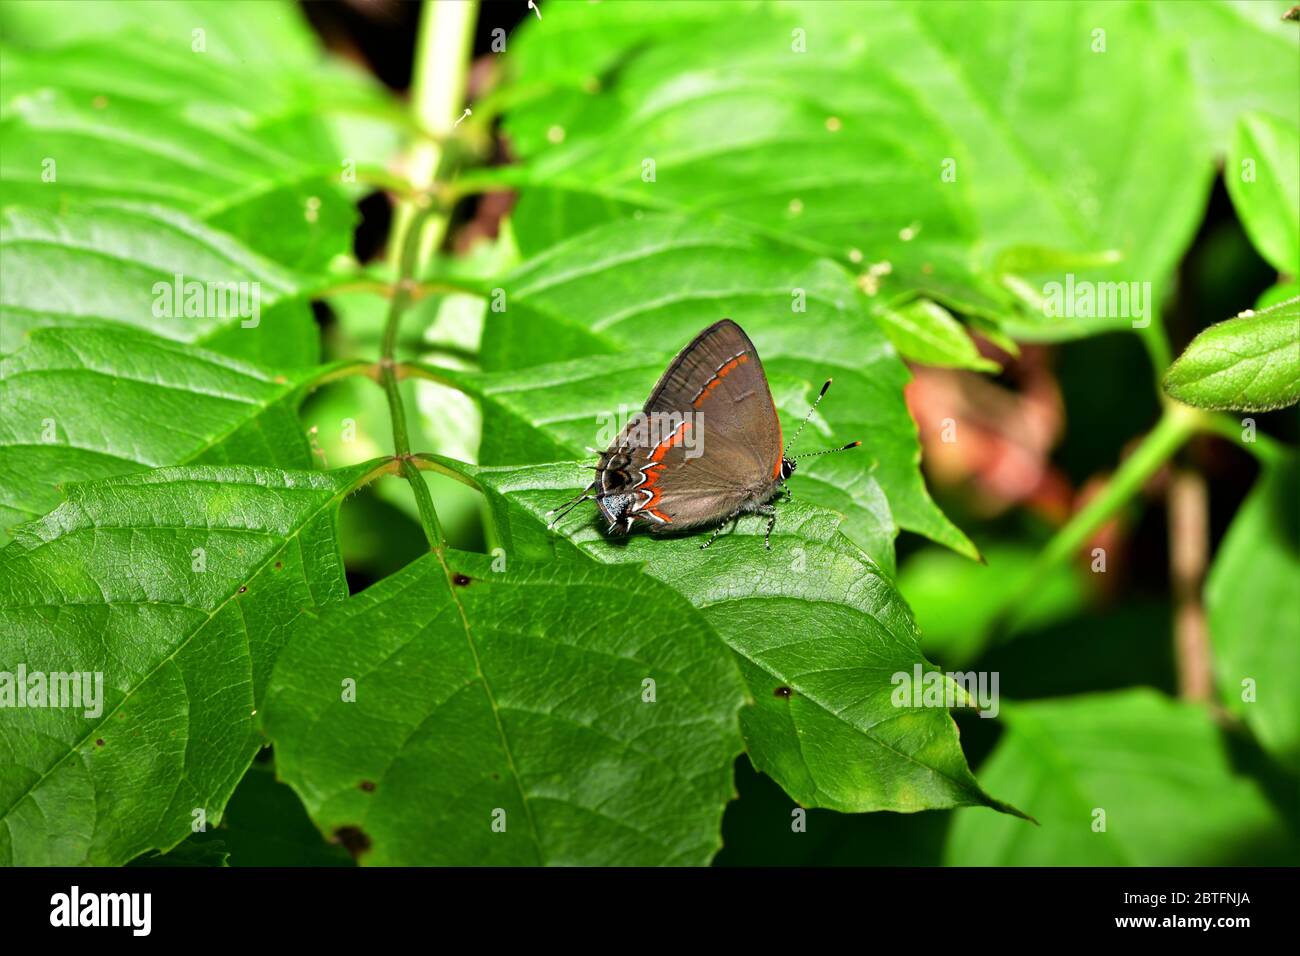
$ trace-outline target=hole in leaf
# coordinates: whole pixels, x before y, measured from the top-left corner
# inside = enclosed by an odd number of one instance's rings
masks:
[[[360,855],[370,850],[372,843],[370,838],[360,827],[345,825],[335,829],[333,833],[333,841],[342,846],[354,859],[358,859]]]
[[[393,216],[393,207],[389,198],[383,191],[377,191],[367,195],[357,204],[361,217],[353,235],[353,249],[356,259],[362,263],[368,262],[380,253],[389,234]]]
[[[349,497],[342,503],[339,516],[339,537],[350,594],[356,594],[395,572],[429,551],[422,531],[413,517],[377,493],[377,489],[381,483],[398,495],[409,495],[409,489],[404,481],[394,478],[385,478]]]

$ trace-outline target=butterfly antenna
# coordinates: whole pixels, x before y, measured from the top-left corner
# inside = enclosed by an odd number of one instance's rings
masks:
[[[786,451],[793,449],[800,435],[815,411],[821,401],[831,386],[832,380],[828,378],[822,387],[818,396],[810,408],[804,419],[799,426],[791,440],[786,446]]]
[[[855,441],[838,448],[828,449],[796,456],[792,460],[799,460],[848,450],[861,446],[861,441]]]
[[[584,501],[591,500],[597,496],[589,494],[595,487],[594,481],[576,496],[554,509],[547,511],[546,516],[556,515],[548,524],[548,528],[552,527],[566,516],[571,510]]]

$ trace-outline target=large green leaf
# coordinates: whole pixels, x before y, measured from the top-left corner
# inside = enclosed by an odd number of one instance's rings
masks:
[[[351,251],[351,231],[357,217],[347,194],[356,190],[357,165],[379,165],[390,159],[408,122],[373,76],[321,55],[315,38],[293,6],[271,3],[230,5],[169,2],[163,16],[143,15],[149,4],[100,3],[87,10],[74,30],[64,26],[74,8],[65,3],[9,5],[0,17],[7,41],[0,64],[0,146],[0,175],[10,200],[61,208],[85,198],[109,197],[166,203],[238,236],[249,246],[286,265],[320,273]],[[100,30],[85,25],[103,20]]]
[[[26,47],[43,48],[112,35],[118,40],[145,35],[159,45],[171,42],[190,47],[196,28],[205,31],[206,55],[225,64],[263,64],[273,61],[304,69],[319,55],[310,29],[296,6],[283,0],[170,0],[166,3],[108,2],[101,0],[13,0],[0,7],[0,30],[5,40]]]
[[[733,794],[731,765],[741,746],[735,719],[744,695],[734,664],[700,615],[667,588],[629,569],[604,568],[582,559],[532,564],[510,555],[503,571],[484,555],[428,554],[344,604],[303,623],[278,663],[268,704],[268,728],[276,747],[278,772],[298,791],[320,829],[354,848],[361,862],[379,864],[703,864],[718,850],[722,809]]]
[[[318,362],[319,336],[306,299],[307,287],[302,279],[250,251],[235,240],[171,209],[107,201],[59,211],[13,206],[0,210],[0,355],[16,350],[29,330],[42,327],[127,327],[283,369]],[[213,307],[226,302],[227,308],[209,308],[207,292],[243,282],[249,308],[241,311],[229,297],[212,296]],[[199,282],[204,294],[195,299],[196,308],[185,314],[190,295],[183,286],[180,298],[173,293],[179,275],[182,283]]]
[[[559,7],[548,24],[529,24],[511,54],[524,66],[516,80],[525,91],[540,81],[565,88],[557,123],[551,95],[523,100],[507,117],[526,159],[519,178],[528,185],[515,220],[526,251],[548,245],[577,228],[644,208],[719,214],[734,223],[840,259],[869,274],[868,264],[889,264],[879,290],[918,290],[964,311],[1014,318],[1017,334],[1045,339],[1078,336],[1131,325],[1135,314],[1047,318],[1036,288],[1065,277],[1051,260],[1009,276],[1030,310],[1014,310],[1000,284],[1000,251],[1034,245],[1094,257],[1113,249],[1109,267],[1079,268],[1077,279],[1150,283],[1145,319],[1196,228],[1213,177],[1212,151],[1204,146],[1183,37],[1170,35],[1149,7],[1139,5],[963,3],[809,4],[765,8],[739,17],[724,3],[714,19],[693,8],[694,25],[641,46],[612,39],[604,18],[631,19],[655,5],[619,4],[617,14],[598,14],[583,6]],[[564,35],[564,62],[535,53],[553,31]],[[1119,142],[1126,130],[1143,130],[1144,149],[1136,153]],[[645,159],[656,161],[654,182],[642,181]]]
[[[266,372],[236,360],[158,337],[94,328],[35,328],[19,351],[0,359],[0,542],[6,540],[5,529],[44,514],[59,503],[58,484],[89,480],[169,465],[197,462],[275,465],[290,468],[311,468],[312,458],[295,410],[297,396],[316,369],[281,374]]]
[[[799,452],[862,440],[862,450],[806,462],[792,485],[795,494],[844,512],[851,519],[845,530],[885,566],[893,565],[881,543],[892,537],[894,523],[974,556],[976,548],[931,502],[918,468],[920,447],[901,393],[909,375],[882,331],[864,311],[850,274],[830,260],[788,250],[732,229],[666,216],[647,216],[638,221],[599,226],[539,255],[499,282],[505,310],[488,312],[483,341],[484,368],[517,370],[465,381],[485,398],[487,421],[479,460],[491,464],[522,464],[571,458],[614,437],[601,430],[619,412],[638,411],[670,358],[702,329],[727,315],[748,332],[761,355],[787,435],[792,435],[827,377],[836,381],[801,441]]]
[[[1022,338],[1063,339],[1132,326],[1133,320],[1159,323],[1158,298],[1200,223],[1213,177],[1213,161],[1196,120],[1185,50],[1167,34],[1151,6],[1108,2],[1045,4],[951,2],[919,4],[903,1],[883,10],[874,5],[826,4],[827,29],[846,29],[851,21],[869,38],[863,55],[879,59],[945,125],[977,224],[977,260],[1020,288],[1042,289],[1073,274],[1077,280],[1151,283],[1143,317],[1127,314],[1068,317],[1044,314],[1037,295],[1030,295],[1031,311],[1011,313],[1007,329]],[[1007,268],[998,255],[1028,246],[1096,257],[1109,250],[1117,253],[1110,265],[1063,267],[1047,257],[1036,267]],[[1129,146],[1140,129],[1143,149]]]
[[[959,811],[948,840],[945,861],[951,865],[1049,865],[1168,866],[1250,864],[1262,850],[1286,838],[1286,826],[1255,783],[1234,773],[1221,737],[1203,707],[1173,701],[1148,689],[1021,704],[1002,703],[1007,732],[980,773],[989,786],[1009,795],[1041,821],[1041,828],[1028,828],[999,815]]]
[[[1200,407],[1249,411],[1266,411],[1294,404],[1300,399],[1300,296],[1257,311],[1248,310],[1237,317],[1214,325],[1201,332],[1167,371],[1164,380],[1165,389],[1175,398]]]
[[[865,21],[848,31],[840,24],[810,25],[806,15],[824,19],[830,9],[793,10],[763,7],[739,17],[726,4],[688,14],[703,21],[639,48],[603,82],[584,85],[582,107],[558,127],[545,97],[523,104],[510,115],[508,129],[538,127],[528,110],[543,114],[551,140],[564,133],[558,146],[525,134],[521,145],[549,146],[529,155],[522,174],[527,186],[514,219],[523,250],[532,252],[584,227],[641,209],[722,215],[731,228],[744,227],[851,264],[889,263],[884,290],[920,288],[953,302],[995,312],[1006,305],[1006,296],[976,275],[969,254],[975,238],[962,184],[941,181],[943,159],[954,155],[951,137],[880,58],[866,55]],[[577,62],[597,66],[606,61],[604,18],[578,7],[557,10],[574,64],[562,70],[571,80]],[[524,44],[545,44],[547,31],[534,26],[518,42],[524,65],[537,58]],[[618,19],[649,13],[654,4],[628,5]],[[796,52],[795,29],[805,34],[807,52]],[[653,181],[646,181],[648,160],[654,163]],[[719,49],[727,50],[725,66],[716,56]]]
[[[1241,221],[1256,248],[1280,273],[1293,276],[1300,274],[1300,172],[1300,126],[1264,113],[1250,113],[1242,117],[1237,126],[1225,169],[1225,182]]]
[[[17,529],[12,543],[0,551],[0,670],[9,674],[100,674],[103,689],[96,707],[0,707],[0,862],[12,865],[119,865],[153,848],[167,850],[189,834],[200,810],[210,825],[219,820],[226,801],[262,742],[255,719],[277,654],[303,610],[348,596],[335,533],[337,505],[368,474],[365,466],[340,472],[288,472],[237,465],[163,469],[68,487],[66,501],[44,518]]]
[[[123,96],[88,98],[48,87],[49,79],[40,73],[41,86],[10,99],[0,120],[0,181],[10,202],[44,206],[53,210],[76,209],[88,199],[124,199],[165,204],[237,236],[251,248],[292,267],[322,273],[336,256],[349,253],[356,212],[338,185],[342,169],[339,159],[326,153],[308,165],[240,129],[242,117],[230,110],[178,112],[159,108],[155,103]]]
[[[1227,151],[1239,118],[1250,111],[1264,111],[1300,127],[1300,101],[1295,92],[1300,86],[1300,31],[1283,17],[1290,5],[1285,2],[1255,2],[1251,0],[1199,0],[1195,2],[1150,5],[1164,32],[1177,38],[1187,52],[1203,126],[1214,149],[1220,153]]]
[[[1300,761],[1300,702],[1292,680],[1300,670],[1300,513],[1297,503],[1298,476],[1294,460],[1267,469],[1237,513],[1215,557],[1207,582],[1205,594],[1219,693],[1224,705],[1247,722],[1263,746],[1292,768]]]
[[[470,476],[490,494],[500,527],[509,530],[506,552],[540,560],[549,550],[563,556],[571,543],[600,563],[638,566],[688,599],[736,655],[754,702],[742,710],[741,725],[750,759],[803,805],[857,812],[885,809],[904,812],[974,804],[1017,812],[987,795],[967,769],[953,721],[945,709],[894,705],[895,674],[935,669],[924,661],[912,616],[887,576],[836,530],[841,516],[797,501],[782,508],[769,552],[763,546],[766,518],[746,517],[704,552],[699,536],[656,538],[641,534],[613,541],[600,531],[589,510],[574,512],[552,536],[545,531],[545,513],[562,501],[583,478],[578,466],[561,464],[514,468],[476,468],[442,458],[441,465]]]

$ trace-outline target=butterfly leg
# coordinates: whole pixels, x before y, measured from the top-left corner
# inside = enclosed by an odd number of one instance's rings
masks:
[[[765,549],[771,551],[770,538],[777,519],[777,513],[774,507],[769,506],[771,509],[768,515],[768,521],[765,534]]]
[[[707,549],[720,534],[727,525],[738,517],[741,513],[741,509],[737,509],[733,513],[723,520],[706,542],[701,545],[701,550]]]
[[[767,524],[765,536],[765,548],[770,551],[770,538],[776,523],[777,517],[777,510],[774,504],[766,504],[759,509],[759,513],[766,515],[769,519]],[[782,500],[789,501],[792,496],[788,487],[782,488],[782,495],[776,500]]]

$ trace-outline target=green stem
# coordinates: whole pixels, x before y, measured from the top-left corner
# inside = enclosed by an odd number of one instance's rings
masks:
[[[416,145],[411,158],[411,186],[419,192],[404,199],[399,206],[389,247],[396,274],[383,336],[379,376],[389,406],[395,462],[413,491],[422,527],[431,549],[441,557],[446,542],[428,487],[412,457],[396,353],[401,320],[419,288],[414,277],[425,267],[446,230],[448,209],[431,198],[435,186],[448,180],[460,158],[452,142],[444,140],[452,134],[465,92],[469,56],[478,0],[428,0],[422,9],[413,80],[413,109],[416,123],[433,135]]]
[[[390,413],[394,455],[415,496],[422,525],[431,548],[436,550],[442,548],[444,537],[427,486],[419,472],[411,463],[411,450],[405,410],[400,388],[396,349],[401,319],[412,298],[413,282],[411,278],[418,262],[421,230],[426,219],[439,213],[437,207],[430,205],[416,212],[404,241],[399,269],[399,278],[392,296],[384,332],[380,365],[380,379],[386,395]]]
[[[446,180],[445,169],[457,120],[461,118],[467,80],[468,66],[478,5],[477,0],[426,0],[421,11],[412,88],[412,109],[416,122],[432,136],[415,144],[409,158],[410,182],[417,189],[429,190],[439,179]],[[390,260],[395,264],[405,246],[406,233],[413,227],[416,203],[404,200],[398,207],[392,235],[395,240],[390,248]],[[420,265],[427,263],[445,233],[448,218],[445,214],[425,220],[419,251]]]
[[[1267,435],[1256,433],[1253,439],[1248,441],[1244,436],[1241,423],[1225,413],[1215,412],[1205,414],[1202,419],[1205,430],[1228,440],[1252,454],[1263,465],[1277,464],[1289,454],[1286,446]]]
[[[1200,411],[1178,404],[1169,404],[1155,427],[1128,458],[1123,461],[1104,488],[1082,508],[1053,536],[1001,608],[998,630],[1003,630],[1014,618],[1017,611],[1040,585],[1044,577],[1079,551],[1096,531],[1128,502],[1169,458],[1173,456],[1206,420]]]
[[[301,389],[304,394],[314,391],[322,386],[344,378],[357,375],[375,378],[375,368],[373,363],[360,359],[344,359],[327,363],[317,367],[313,376],[302,384]]]
[[[481,493],[483,488],[477,481],[461,472],[444,464],[435,456],[425,453],[418,453],[413,456],[414,465],[421,470],[427,470],[451,478],[472,489]]]

